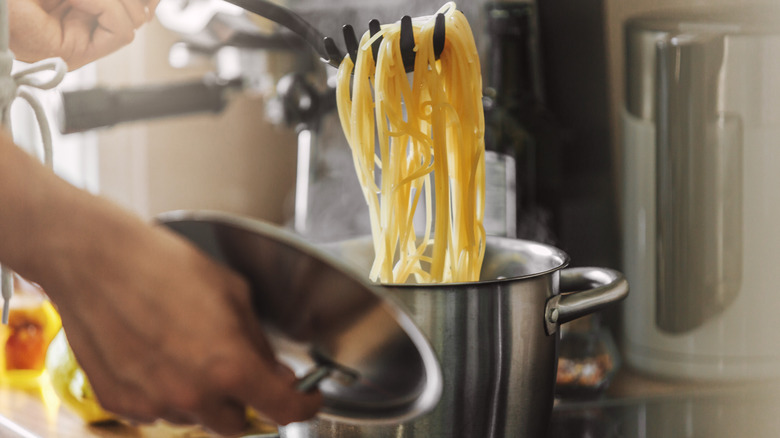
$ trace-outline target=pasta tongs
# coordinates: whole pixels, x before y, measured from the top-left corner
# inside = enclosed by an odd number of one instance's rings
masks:
[[[337,68],[345,57],[333,38],[325,36],[314,26],[297,14],[289,9],[266,0],[226,0],[226,1],[277,23],[299,35],[311,46],[326,63]],[[406,15],[401,20],[401,37],[400,41],[402,57],[406,71],[410,72],[414,70],[415,53],[414,49],[415,45],[411,16]],[[437,60],[444,49],[446,30],[444,14],[438,13],[436,17],[433,37],[434,51]],[[353,61],[356,61],[359,44],[353,27],[348,24],[343,26],[343,36],[347,52]],[[372,36],[381,30],[381,26],[378,20],[374,19],[369,22],[369,31]],[[381,41],[381,37],[372,43],[373,54],[376,59]]]

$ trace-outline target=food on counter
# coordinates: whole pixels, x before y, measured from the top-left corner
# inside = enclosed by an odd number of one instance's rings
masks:
[[[586,357],[575,359],[563,358],[559,358],[556,383],[559,387],[582,388],[598,389],[601,385],[605,384],[614,367],[611,356],[605,353],[594,357]]]
[[[560,398],[580,398],[597,397],[606,390],[620,365],[619,355],[611,334],[606,328],[602,327],[599,319],[590,315],[562,326],[556,383],[556,396]]]
[[[95,397],[90,384],[85,374],[78,364],[74,355],[68,343],[64,330],[60,330],[50,344],[46,355],[45,364],[51,384],[61,401],[73,410],[87,423],[97,423],[116,420],[115,416],[102,408]]]
[[[17,275],[14,280],[15,294],[10,304],[8,325],[0,325],[0,333],[2,337],[3,347],[0,351],[2,368],[1,373],[3,383],[8,385],[25,387],[37,385],[44,368],[44,362],[49,344],[62,325],[58,314],[43,292],[38,286],[23,279]]]
[[[339,67],[337,93],[338,110],[344,132],[352,150],[354,165],[369,209],[375,254],[370,279],[386,283],[404,283],[413,278],[419,283],[434,283],[478,280],[486,244],[483,223],[485,195],[484,126],[480,64],[472,32],[465,17],[451,2],[440,9],[446,20],[446,41],[439,59],[435,58],[433,40],[435,18],[416,19],[413,23],[416,54],[412,84],[406,73],[399,44],[401,29],[400,23],[383,26],[375,36],[363,34],[355,63],[346,56]],[[413,221],[420,199],[424,199],[425,230],[415,228]],[[375,63],[371,44],[380,37],[381,43]]]
[[[10,312],[7,328],[9,332],[5,345],[5,370],[42,370],[47,346],[44,332],[46,323],[46,314],[40,307],[33,309],[18,309]]]
[[[244,438],[251,438],[255,436],[263,436],[261,435],[276,436],[278,433],[278,427],[268,422],[263,415],[253,409],[250,406],[247,410],[247,421],[249,425],[248,430],[244,432]]]
[[[111,423],[122,420],[121,418],[103,409],[99,403],[85,374],[79,365],[69,344],[64,330],[60,330],[50,344],[45,359],[45,367],[52,387],[61,401],[87,423],[95,425],[102,423]],[[216,435],[196,426],[181,426],[169,425],[162,422],[155,425],[154,430],[162,436],[196,438],[194,437],[212,438]],[[278,432],[276,426],[267,423],[261,416],[251,409],[247,409],[247,416],[248,428],[245,434],[269,434]],[[164,430],[171,433],[163,435]]]

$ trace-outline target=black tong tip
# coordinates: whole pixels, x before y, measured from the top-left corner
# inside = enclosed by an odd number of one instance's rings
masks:
[[[414,36],[412,24],[412,20],[410,16],[405,16],[401,19],[400,42],[401,54],[406,72],[413,72],[416,54]],[[435,57],[438,59],[443,51],[446,37],[446,22],[444,14],[438,13],[435,19],[435,24],[433,34],[433,44]],[[346,48],[349,55],[353,62],[356,62],[359,44],[354,29],[351,25],[348,24],[343,26],[342,30]],[[325,41],[326,51],[330,54],[339,56],[337,63],[341,60],[340,53],[336,47],[335,42],[330,38],[326,36]],[[369,32],[372,37],[381,30],[381,26],[378,20],[374,19],[369,22]],[[378,53],[382,38],[380,37],[372,43],[372,52],[374,59],[378,59]],[[332,55],[328,61],[332,66],[334,60]]]
[[[446,18],[444,14],[438,13],[435,19],[435,24],[433,34],[433,45],[435,57],[437,59],[439,59],[444,49],[446,37]]]
[[[376,19],[372,19],[369,23],[369,32],[372,37],[381,30],[380,22]],[[372,44],[372,53],[375,60],[378,58],[378,54],[381,43],[383,37],[378,37]],[[356,57],[352,59],[356,61]]]
[[[354,30],[351,25],[348,24],[343,26],[342,30],[343,32],[343,37],[345,41],[346,50],[353,62],[356,62],[357,55],[359,44]]]
[[[330,37],[324,37],[323,42],[325,50],[328,56],[327,63],[332,66],[338,68],[342,59],[343,59],[343,55],[337,46],[334,40]]]
[[[400,35],[400,40],[399,42],[401,50],[401,54],[404,66],[407,72],[413,71],[416,57],[414,36],[411,17],[407,15],[401,18]]]

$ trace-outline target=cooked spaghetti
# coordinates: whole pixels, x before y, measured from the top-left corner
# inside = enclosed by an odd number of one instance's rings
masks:
[[[439,59],[435,58],[433,43],[435,17],[413,19],[416,55],[411,85],[404,67],[399,43],[400,23],[386,25],[373,37],[367,33],[361,38],[356,63],[346,56],[339,67],[337,93],[338,110],[343,129],[352,151],[355,168],[369,209],[375,257],[369,279],[385,283],[405,283],[413,279],[419,283],[477,281],[485,251],[485,231],[483,225],[485,195],[484,122],[480,65],[472,32],[465,17],[451,2],[438,10],[446,17],[446,41]],[[425,230],[415,230],[413,219],[422,198],[425,206]],[[380,36],[381,44],[375,61],[370,47]]]

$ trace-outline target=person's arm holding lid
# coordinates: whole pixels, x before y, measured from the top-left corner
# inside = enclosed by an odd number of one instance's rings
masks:
[[[200,423],[220,433],[238,433],[245,424],[245,408],[250,405],[275,422],[283,424],[313,416],[321,404],[321,395],[298,393],[294,374],[277,363],[251,310],[249,290],[242,278],[207,258],[193,246],[161,227],[150,225],[106,200],[73,187],[14,145],[12,140],[0,126],[0,262],[43,287],[57,307],[75,355],[85,371],[100,402],[109,410],[142,423],[160,418],[177,423]],[[130,22],[135,29],[154,5],[143,5],[143,18],[133,5],[136,0],[83,0],[53,1],[10,0],[12,46],[26,62],[53,55],[68,57],[77,66],[97,58],[130,41],[123,36]],[[114,33],[119,37],[100,44],[101,32]],[[81,36],[76,45],[63,44],[71,33]],[[85,23],[91,23],[93,33],[83,34]],[[53,21],[38,16],[44,11],[58,20]],[[44,29],[40,26],[55,26],[54,34]],[[61,32],[62,39],[46,37]]]

